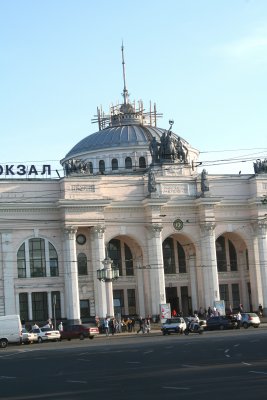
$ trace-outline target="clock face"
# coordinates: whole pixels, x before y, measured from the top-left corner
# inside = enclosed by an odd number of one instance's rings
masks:
[[[182,220],[178,219],[176,219],[173,223],[173,227],[177,230],[181,230],[183,228],[183,224]]]
[[[77,234],[76,241],[77,243],[81,245],[85,244],[86,240],[86,238],[83,234],[79,234],[78,236]]]

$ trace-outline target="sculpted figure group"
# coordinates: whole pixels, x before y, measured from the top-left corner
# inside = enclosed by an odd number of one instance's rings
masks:
[[[64,165],[65,175],[68,176],[73,173],[80,174],[89,174],[90,172],[90,163],[80,160],[70,159],[72,160],[68,160]]]
[[[150,151],[152,158],[152,164],[163,162],[164,160],[173,162],[176,161],[186,163],[187,159],[188,150],[182,142],[180,137],[176,138],[173,136],[171,131],[164,131],[160,139],[159,143],[154,136],[150,144]]]
[[[259,159],[255,160],[257,161],[253,163],[254,167],[254,170],[255,174],[266,173],[267,173],[267,158],[266,158],[262,161]]]

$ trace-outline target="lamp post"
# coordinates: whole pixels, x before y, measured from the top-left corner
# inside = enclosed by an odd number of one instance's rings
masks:
[[[118,279],[119,277],[119,268],[115,267],[112,267],[112,261],[107,255],[106,258],[101,263],[105,266],[101,269],[97,269],[97,279],[105,283],[106,289],[107,311],[107,316],[113,316],[114,314],[113,293],[113,287],[112,283],[113,281]]]

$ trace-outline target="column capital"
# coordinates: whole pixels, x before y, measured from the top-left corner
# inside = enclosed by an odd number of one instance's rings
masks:
[[[253,230],[254,232],[257,236],[262,235],[263,239],[264,238],[266,237],[267,229],[267,221],[265,220],[261,221],[258,221],[252,224]]]
[[[99,225],[97,225],[93,227],[92,226],[92,231],[95,236],[96,237],[100,239],[104,238],[103,237],[103,235],[106,229],[105,225],[97,224]]]
[[[217,225],[213,222],[207,222],[203,223],[200,223],[200,227],[203,234],[211,236],[213,235],[213,232],[216,226]]]
[[[155,237],[159,238],[162,230],[163,228],[164,227],[160,224],[154,223],[156,224],[152,224],[149,228],[150,231],[153,237]]]
[[[64,228],[64,235],[69,239],[73,239],[75,236],[77,232],[77,227],[73,226],[67,226],[65,227]]]

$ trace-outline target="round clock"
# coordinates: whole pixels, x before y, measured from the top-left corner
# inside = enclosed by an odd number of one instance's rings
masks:
[[[183,221],[180,219],[176,219],[173,223],[173,227],[177,230],[181,230],[183,227]]]
[[[86,238],[83,234],[79,234],[78,236],[77,234],[76,241],[77,243],[81,245],[85,244],[86,240]]]

